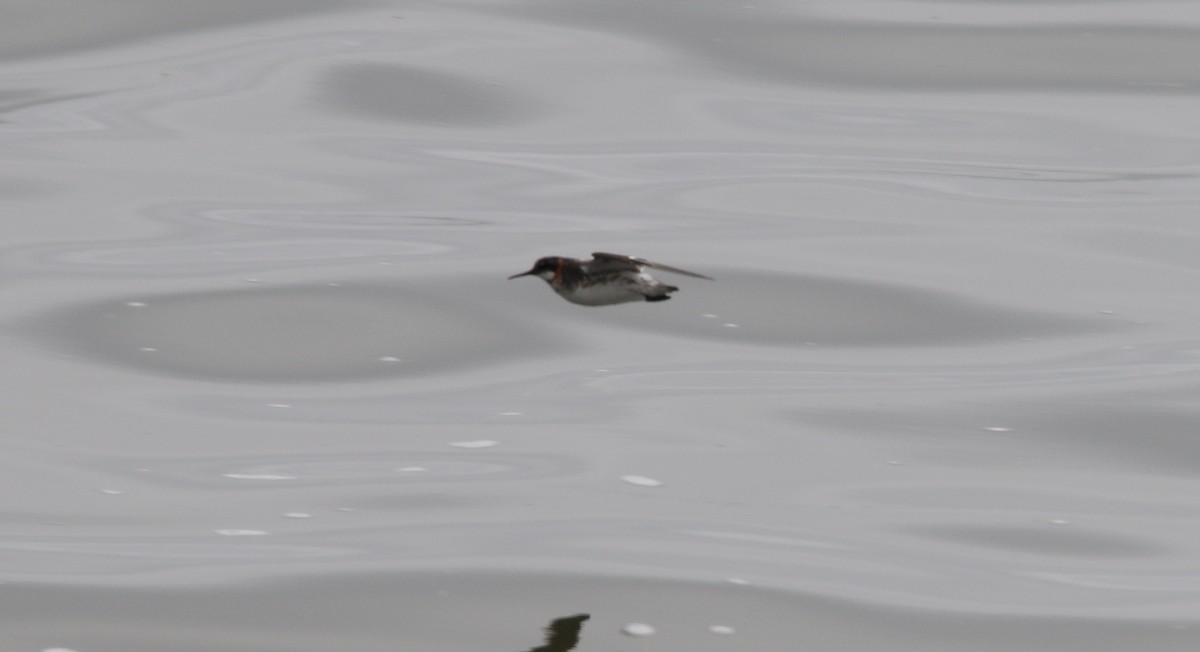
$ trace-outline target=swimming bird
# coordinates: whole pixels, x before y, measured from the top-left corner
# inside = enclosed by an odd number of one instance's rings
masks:
[[[708,280],[714,280],[707,276],[635,257],[596,251],[589,260],[553,256],[540,258],[529,271],[510,276],[509,280],[524,276],[536,276],[546,281],[557,294],[572,303],[589,306],[609,305],[634,301],[664,302],[670,298],[669,293],[677,291],[678,287],[660,282],[646,272],[647,268]]]

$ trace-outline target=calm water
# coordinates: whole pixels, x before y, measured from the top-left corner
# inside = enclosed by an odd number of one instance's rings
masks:
[[[40,652],[568,650],[541,630],[573,625],[579,652],[738,650],[1193,650],[1200,637],[1200,261],[1200,8],[1177,2],[1028,1],[652,2],[625,0],[485,0],[445,3],[210,0],[206,2],[2,0],[0,28],[0,344],[5,418],[0,429],[0,648]],[[586,308],[563,302],[537,279],[504,280],[545,254],[584,256],[593,250],[635,253],[717,278],[662,277],[682,287],[671,302]]]

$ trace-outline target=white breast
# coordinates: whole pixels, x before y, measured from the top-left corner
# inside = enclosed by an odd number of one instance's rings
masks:
[[[597,306],[644,300],[644,295],[636,290],[636,283],[611,283],[594,285],[577,289],[574,293],[560,293],[566,300],[580,305]]]

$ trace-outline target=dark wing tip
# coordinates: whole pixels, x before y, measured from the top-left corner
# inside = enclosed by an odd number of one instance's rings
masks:
[[[644,265],[655,269],[682,275],[711,281],[716,279],[705,275],[671,266],[666,265],[659,263],[655,263],[647,261],[642,261]]]
[[[619,263],[635,267],[648,267],[659,270],[712,281],[712,277],[659,263],[654,262],[638,257],[602,252],[593,252],[592,256],[596,259],[600,259],[612,263]]]

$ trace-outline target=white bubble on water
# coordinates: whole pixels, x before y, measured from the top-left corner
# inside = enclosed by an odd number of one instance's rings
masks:
[[[314,514],[303,512],[288,512],[281,515],[286,518],[297,519],[305,519],[312,518]]]
[[[622,628],[622,633],[630,636],[641,637],[650,636],[656,634],[656,629],[651,625],[644,623],[629,623]]]
[[[663,485],[663,482],[649,477],[634,475],[626,475],[619,478],[623,481],[629,484],[646,487],[658,487]]]
[[[214,533],[224,536],[262,536],[268,534],[267,531],[251,529],[217,529]]]
[[[728,635],[736,634],[736,630],[732,627],[723,625],[713,625],[708,628],[710,632],[715,634]]]
[[[497,446],[500,442],[492,440],[473,440],[469,441],[452,442],[448,444],[454,447],[468,449],[476,449]]]

